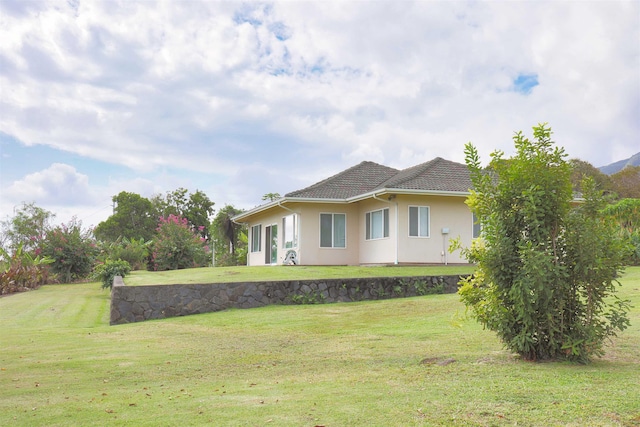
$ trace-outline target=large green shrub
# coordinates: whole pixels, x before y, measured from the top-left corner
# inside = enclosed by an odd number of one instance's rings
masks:
[[[625,245],[615,231],[615,224],[601,215],[602,197],[594,188],[593,183],[583,185],[586,201],[572,209],[571,168],[565,160],[564,149],[553,147],[550,127],[540,125],[534,128],[535,141],[529,141],[520,131],[514,138],[517,154],[509,159],[502,158],[503,152],[494,152],[488,169],[481,168],[477,150],[470,143],[466,147],[466,162],[471,172],[474,189],[467,202],[482,224],[482,238],[463,252],[470,261],[477,263],[477,272],[464,281],[459,291],[462,300],[484,326],[496,332],[506,346],[528,360],[565,359],[586,362],[594,355],[602,354],[603,340],[628,326],[626,302],[615,299],[616,284],[615,278],[623,263]]]

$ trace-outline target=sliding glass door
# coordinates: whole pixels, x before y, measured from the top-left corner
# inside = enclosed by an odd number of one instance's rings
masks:
[[[277,250],[278,244],[277,225],[266,226],[265,233],[265,264],[277,264]]]

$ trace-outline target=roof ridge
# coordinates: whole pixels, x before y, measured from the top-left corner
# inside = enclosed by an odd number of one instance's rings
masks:
[[[387,180],[381,184],[382,189],[387,185],[393,184],[395,185],[412,180],[422,174],[425,170],[434,165],[440,161],[445,160],[440,157],[435,157],[435,158],[417,165],[412,166],[404,169],[400,171],[393,177]],[[402,176],[403,174],[407,174],[406,176]],[[408,172],[413,171],[410,173]]]
[[[340,172],[304,188],[285,194],[285,196],[290,196],[321,187],[336,181],[340,179],[351,172],[360,168],[361,169],[365,166],[370,165],[376,167],[380,167],[388,169],[397,170],[388,166],[382,165],[372,161],[367,161],[365,160]]]

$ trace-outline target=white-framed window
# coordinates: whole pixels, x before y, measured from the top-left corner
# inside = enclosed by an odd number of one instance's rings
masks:
[[[342,213],[320,213],[320,247],[327,248],[346,248],[346,214]]]
[[[481,237],[482,229],[481,223],[475,213],[472,213],[472,236],[473,238],[477,238]]]
[[[430,232],[429,230],[430,226],[430,208],[427,206],[409,206],[409,237],[430,237]]]
[[[366,240],[371,240],[385,238],[389,237],[389,209],[386,208],[365,213],[365,236]]]
[[[299,233],[298,228],[298,218],[297,214],[292,214],[287,216],[283,217],[283,223],[282,227],[283,231],[283,248],[287,249],[292,248],[298,248],[298,237]]]
[[[251,227],[251,252],[260,252],[261,248],[261,242],[262,226],[263,225],[259,224]]]

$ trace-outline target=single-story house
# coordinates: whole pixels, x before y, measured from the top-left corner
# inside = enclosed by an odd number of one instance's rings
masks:
[[[232,221],[247,225],[249,231],[248,266],[293,263],[303,265],[340,265],[465,263],[459,252],[448,253],[449,239],[459,237],[464,245],[469,246],[473,238],[478,236],[480,229],[465,201],[472,185],[466,165],[439,158],[402,170],[366,161],[301,190],[291,192],[280,198],[256,207],[234,217]]]

